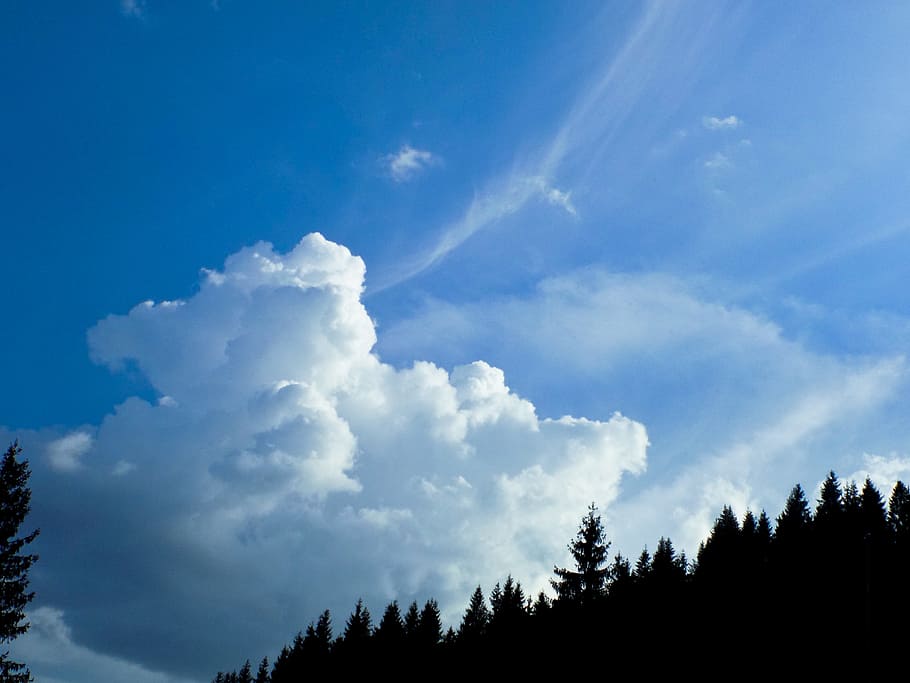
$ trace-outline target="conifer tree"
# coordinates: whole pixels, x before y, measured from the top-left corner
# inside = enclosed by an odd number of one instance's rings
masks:
[[[30,510],[31,491],[28,485],[30,471],[27,460],[17,461],[22,450],[17,441],[11,444],[0,461],[0,644],[7,644],[28,630],[29,624],[25,621],[24,607],[34,598],[34,592],[28,592],[29,579],[28,573],[33,563],[38,559],[37,555],[22,552],[38,535],[39,531],[35,530],[23,536],[18,535],[20,528]],[[7,683],[24,683],[31,680],[30,670],[22,663],[10,660],[8,650],[0,653],[0,681]]]
[[[472,595],[468,606],[462,619],[458,634],[459,640],[466,644],[475,644],[485,636],[490,620],[490,612],[488,608],[480,585],[478,585]]]
[[[600,516],[596,514],[597,507],[591,503],[586,514],[581,523],[575,539],[568,547],[576,566],[575,570],[565,568],[553,567],[558,580],[551,580],[551,584],[557,595],[557,600],[576,603],[580,605],[592,605],[605,596],[610,567],[605,566],[610,543],[605,540],[605,535]]]
[[[835,473],[831,470],[822,485],[815,513],[815,520],[817,529],[824,537],[830,537],[837,533],[842,522],[843,512],[843,498],[839,481]]]
[[[402,644],[405,634],[405,628],[397,601],[393,600],[386,608],[374,635],[380,648],[393,649],[398,647]]]
[[[636,563],[633,573],[633,579],[635,583],[640,585],[645,583],[649,580],[651,573],[651,557],[646,546],[642,551]]]
[[[890,496],[888,517],[893,536],[898,546],[905,546],[910,543],[910,491],[900,479],[895,485]]]
[[[420,610],[415,599],[410,605],[404,619],[404,626],[405,638],[408,643],[412,645],[416,644],[419,640],[420,620]]]
[[[255,680],[255,683],[270,683],[269,669],[268,658],[264,656],[260,663]]]
[[[880,493],[868,476],[864,483],[860,496],[860,506],[862,519],[863,531],[874,543],[882,543],[887,536],[888,526],[887,514],[884,501]]]
[[[794,545],[804,540],[809,530],[812,520],[810,509],[801,485],[797,484],[793,488],[786,502],[784,510],[778,518],[775,531],[775,541],[783,545]]]
[[[249,659],[247,659],[237,675],[237,683],[253,683],[252,671],[251,666]]]
[[[358,599],[354,611],[347,620],[343,636],[343,642],[347,650],[360,650],[366,646],[372,634],[372,629],[371,616],[368,609],[363,604],[362,599]]]
[[[443,634],[440,611],[437,603],[435,599],[429,599],[425,604],[420,614],[418,630],[418,641],[423,648],[433,648],[442,640]]]

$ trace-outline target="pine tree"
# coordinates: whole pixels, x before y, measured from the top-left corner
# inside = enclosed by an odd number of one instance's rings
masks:
[[[24,536],[19,536],[19,530],[30,510],[31,491],[28,485],[30,472],[27,460],[18,461],[17,456],[23,451],[16,440],[6,451],[0,464],[0,643],[8,643],[28,630],[30,624],[22,621],[25,617],[24,608],[34,598],[34,592],[27,592],[29,582],[28,573],[33,563],[38,559],[37,555],[23,553],[24,547],[35,539],[39,533],[37,529]],[[9,651],[0,653],[0,680],[11,683],[26,682],[32,679],[30,673],[25,664],[9,660]]]
[[[260,663],[255,680],[255,683],[270,683],[269,669],[268,658],[264,656]]]
[[[480,585],[478,585],[472,595],[468,606],[462,619],[458,634],[459,640],[466,644],[473,644],[479,641],[485,636],[490,620],[490,612],[488,608]]]
[[[775,539],[779,544],[791,546],[802,542],[809,531],[812,520],[810,509],[801,485],[797,484],[792,490],[786,502],[784,510],[778,518],[775,533]]]
[[[888,527],[888,520],[884,501],[880,493],[868,476],[864,483],[860,496],[860,507],[864,534],[868,536],[873,542],[880,543],[887,537]]]
[[[418,630],[418,641],[423,648],[433,648],[442,640],[443,634],[440,611],[437,603],[435,599],[429,599],[420,614]]]
[[[820,495],[816,509],[815,518],[817,530],[827,538],[838,532],[842,521],[843,511],[843,499],[840,484],[835,473],[831,470],[821,488]]]
[[[414,645],[419,641],[420,619],[420,610],[415,599],[410,605],[404,619],[404,628],[405,638],[409,645]]]
[[[372,634],[372,629],[371,616],[368,609],[363,606],[362,599],[358,599],[354,611],[347,620],[345,630],[343,636],[343,641],[346,649],[351,650],[351,649],[358,650],[366,646]]]
[[[607,561],[607,552],[611,544],[605,540],[605,535],[600,516],[595,514],[597,509],[592,502],[577,532],[576,539],[567,546],[576,564],[575,571],[565,568],[553,567],[558,580],[551,580],[551,584],[557,595],[557,600],[576,603],[580,605],[592,605],[605,596],[610,567],[604,566]]]
[[[241,668],[237,676],[238,683],[253,683],[252,671],[251,666],[249,659],[247,659],[244,664]]]
[[[645,546],[637,561],[633,573],[633,580],[638,586],[647,583],[650,578],[651,572],[651,567],[652,563],[650,554]]]
[[[403,643],[405,634],[405,628],[397,601],[393,600],[386,608],[374,635],[380,648],[385,650],[397,648]]]
[[[907,546],[910,542],[910,491],[902,481],[897,481],[892,491],[889,501],[889,510],[888,517],[893,537],[899,546]]]

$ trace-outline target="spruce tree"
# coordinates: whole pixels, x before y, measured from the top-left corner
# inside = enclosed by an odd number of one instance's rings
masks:
[[[378,646],[382,649],[394,649],[399,647],[403,642],[405,634],[405,628],[397,601],[393,600],[386,608],[374,635]]]
[[[255,683],[270,683],[269,669],[268,658],[264,656],[260,663],[255,680]]]
[[[478,585],[473,593],[460,625],[458,635],[459,640],[468,645],[476,644],[485,636],[490,620],[490,612],[488,608],[480,585]]]
[[[895,485],[890,496],[888,518],[892,534],[898,546],[907,546],[910,542],[910,491],[900,479]]]
[[[237,683],[253,683],[252,671],[251,666],[249,659],[247,659],[237,675]]]
[[[583,606],[596,603],[605,595],[609,572],[609,567],[605,566],[610,543],[605,540],[605,535],[600,516],[596,514],[597,507],[592,501],[581,523],[575,539],[568,547],[575,562],[575,569],[553,567],[558,580],[551,580],[551,584],[557,595],[557,600],[576,603]]]
[[[418,630],[418,641],[423,649],[433,648],[443,639],[443,634],[440,611],[438,605],[435,599],[429,599],[425,604],[420,614]]]
[[[27,631],[30,625],[25,621],[24,607],[34,598],[34,592],[28,592],[29,577],[28,573],[33,563],[38,559],[37,555],[22,552],[26,545],[31,543],[39,535],[37,529],[23,536],[18,535],[20,528],[30,510],[31,491],[28,485],[30,473],[27,459],[20,462],[17,457],[23,451],[16,441],[9,446],[0,463],[0,643],[6,644]],[[9,652],[5,651],[0,654],[0,681],[11,683],[27,682],[32,678],[25,664],[8,659]]]

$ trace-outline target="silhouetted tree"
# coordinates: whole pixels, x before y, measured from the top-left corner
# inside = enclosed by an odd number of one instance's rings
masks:
[[[420,620],[420,610],[416,601],[413,601],[410,605],[404,619],[404,627],[405,639],[409,646],[415,645],[419,642]]]
[[[577,603],[581,605],[589,605],[598,601],[605,595],[609,572],[609,567],[605,566],[610,543],[605,540],[605,535],[600,516],[596,514],[597,507],[591,503],[586,514],[581,523],[575,539],[568,547],[576,566],[575,570],[565,568],[553,567],[558,580],[551,580],[551,584],[556,592],[558,600]]]
[[[460,641],[467,645],[472,646],[478,643],[486,634],[490,619],[490,612],[488,608],[480,585],[478,585],[472,595],[468,606],[462,619],[458,634]]]
[[[910,491],[904,483],[900,480],[896,482],[889,500],[889,524],[896,542],[899,545],[905,545],[910,543]]]
[[[404,641],[405,629],[397,601],[392,601],[387,607],[374,634],[379,647],[387,649],[391,648],[398,649]]]
[[[268,658],[264,656],[260,663],[255,680],[255,683],[270,683],[269,669]]]
[[[349,657],[354,652],[362,651],[367,645],[372,635],[372,629],[371,616],[368,609],[363,606],[362,599],[358,599],[354,611],[349,617],[346,624],[342,639],[343,645]]]
[[[425,604],[420,614],[418,629],[418,641],[422,649],[433,648],[442,640],[443,634],[440,611],[437,603],[435,599],[429,599]]]
[[[19,536],[19,530],[30,510],[31,491],[28,485],[30,472],[27,460],[18,461],[17,457],[23,451],[16,441],[9,446],[0,463],[0,643],[6,644],[28,630],[30,624],[24,621],[24,607],[34,598],[34,592],[27,592],[29,581],[28,573],[33,563],[38,559],[37,555],[22,552],[26,545],[31,543],[40,533],[37,529],[23,536]],[[31,680],[30,672],[24,664],[9,659],[9,652],[5,651],[0,654],[0,680],[11,683],[25,682]]]
[[[237,675],[237,683],[253,683],[252,669],[249,659],[247,659]]]

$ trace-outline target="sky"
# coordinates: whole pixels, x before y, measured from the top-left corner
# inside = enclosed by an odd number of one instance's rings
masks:
[[[0,221],[5,258],[0,303],[8,328],[0,338],[0,444],[18,439],[32,470],[30,527],[38,527],[28,631],[11,648],[43,683],[106,681],[197,683],[278,650],[328,607],[338,634],[359,596],[377,618],[389,601],[438,599],[447,624],[456,625],[472,591],[514,575],[530,593],[546,588],[590,502],[596,502],[614,551],[633,557],[665,535],[692,557],[724,504],[776,515],[797,481],[814,497],[828,470],[882,487],[910,478],[910,303],[906,287],[910,245],[910,88],[906,88],[910,7],[902,3],[545,2],[323,3],[218,1],[102,0],[92,3],[4,3],[0,9],[3,94]]]

